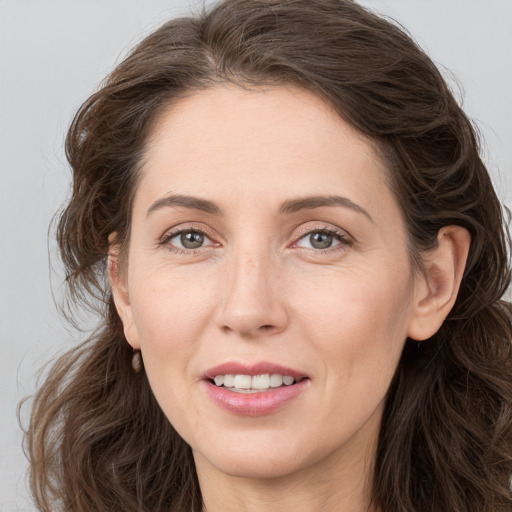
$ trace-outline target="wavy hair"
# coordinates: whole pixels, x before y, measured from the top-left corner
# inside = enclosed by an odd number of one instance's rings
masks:
[[[512,306],[503,298],[511,278],[508,230],[502,208],[481,158],[474,128],[457,103],[435,65],[402,29],[349,0],[225,0],[195,16],[171,20],[143,40],[118,66],[78,111],[67,134],[66,153],[73,172],[73,193],[58,221],[57,235],[72,304],[95,306],[102,322],[90,339],[55,361],[35,397],[26,442],[31,463],[30,481],[35,502],[41,511],[89,512],[94,511],[152,512],[201,510],[202,501],[190,447],[180,438],[156,403],[143,370],[136,375],[131,368],[132,351],[125,339],[106,278],[109,235],[116,232],[122,248],[129,239],[131,207],[148,136],[160,111],[184,96],[227,81],[245,87],[293,85],[312,92],[331,105],[339,115],[376,144],[389,172],[389,184],[400,204],[407,227],[412,262],[421,270],[421,254],[436,246],[437,233],[443,226],[457,224],[469,230],[472,239],[468,261],[455,306],[437,333],[421,345],[408,339],[386,399],[373,477],[373,503],[384,512],[504,512],[512,509],[509,479],[512,471]]]

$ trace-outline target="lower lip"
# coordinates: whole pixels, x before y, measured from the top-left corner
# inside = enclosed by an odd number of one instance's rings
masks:
[[[305,390],[309,383],[309,379],[304,379],[299,382],[289,386],[284,386],[277,388],[271,388],[267,391],[254,393],[241,393],[235,392],[223,387],[219,387],[209,381],[202,381],[210,398],[219,406],[223,409],[234,414],[244,416],[260,416],[270,414],[278,410],[300,395]]]

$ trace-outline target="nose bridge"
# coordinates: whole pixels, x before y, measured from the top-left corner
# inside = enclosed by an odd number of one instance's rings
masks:
[[[244,337],[255,337],[279,332],[284,329],[287,322],[287,317],[281,294],[280,281],[279,262],[268,243],[248,239],[240,241],[232,247],[226,263],[226,274],[222,305],[220,309],[219,325],[224,331],[235,332]]]

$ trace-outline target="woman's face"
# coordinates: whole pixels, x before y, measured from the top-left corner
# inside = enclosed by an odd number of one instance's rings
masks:
[[[166,416],[193,450],[198,466],[238,476],[281,476],[329,462],[336,464],[370,455],[375,444],[386,394],[414,316],[415,281],[408,259],[406,236],[399,208],[386,182],[386,174],[370,143],[312,94],[292,88],[272,88],[249,91],[233,86],[205,90],[183,99],[162,115],[150,139],[134,204],[128,263],[115,297],[129,343],[142,351],[145,369],[155,396]]]

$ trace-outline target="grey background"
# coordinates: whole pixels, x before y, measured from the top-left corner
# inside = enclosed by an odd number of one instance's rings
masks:
[[[131,46],[169,17],[187,12],[200,4],[199,0],[0,0],[0,511],[35,511],[26,490],[26,462],[21,448],[22,436],[15,416],[18,400],[34,392],[37,369],[55,353],[77,342],[81,335],[67,329],[53,302],[51,286],[58,299],[61,288],[61,278],[52,238],[48,248],[47,233],[50,220],[67,195],[69,187],[69,173],[63,153],[64,134],[73,113]],[[440,66],[449,70],[465,90],[464,108],[475,120],[485,138],[484,154],[501,199],[512,207],[512,0],[364,0],[365,4],[400,21]],[[49,254],[55,270],[50,271]]]

